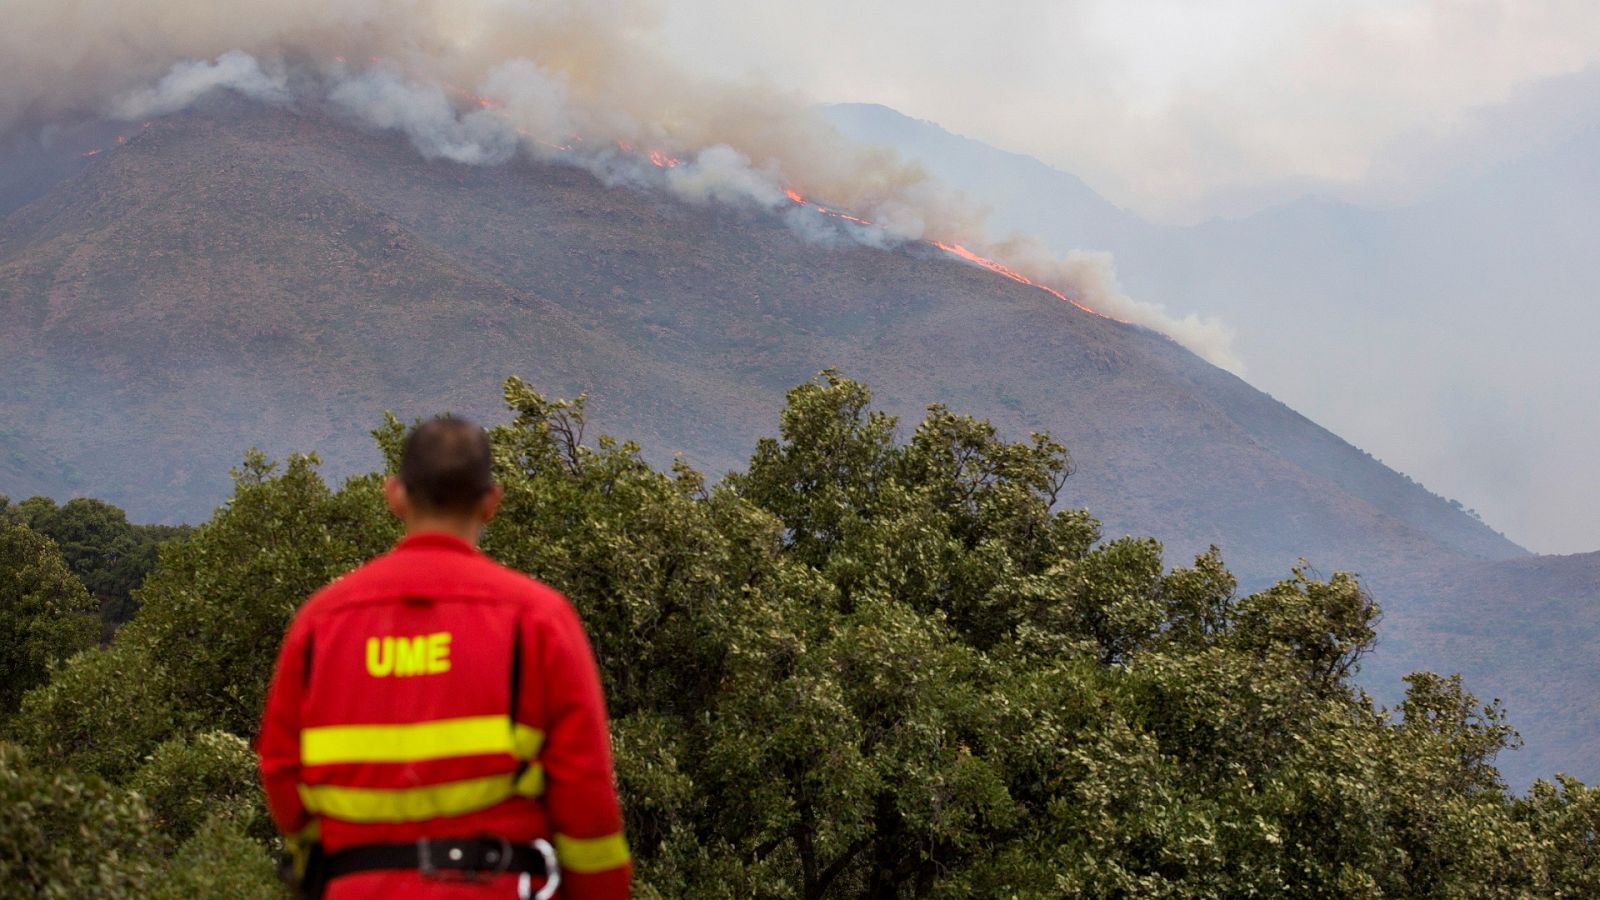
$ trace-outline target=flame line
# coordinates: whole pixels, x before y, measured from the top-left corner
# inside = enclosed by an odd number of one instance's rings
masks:
[[[929,239],[924,243],[1018,283],[1039,289],[1083,312],[1105,319],[1130,324],[1084,305],[1071,298],[1061,291],[1042,283],[1035,281],[997,261],[982,256],[959,244],[949,243]],[[873,222],[810,202],[798,191],[792,188],[786,188],[785,193],[789,200],[801,206],[809,207],[821,214],[869,226],[876,226]]]

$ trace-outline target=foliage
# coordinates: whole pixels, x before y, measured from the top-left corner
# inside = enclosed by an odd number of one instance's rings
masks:
[[[1493,764],[1516,739],[1497,705],[1480,706],[1456,679],[1419,673],[1396,710],[1378,709],[1350,680],[1375,640],[1380,611],[1352,577],[1295,572],[1267,590],[1241,597],[1217,550],[1169,571],[1155,542],[1130,538],[1102,542],[1088,513],[1060,507],[1072,465],[1065,448],[1042,435],[1007,443],[988,424],[935,407],[903,442],[893,418],[872,411],[866,387],[829,373],[792,391],[776,437],[760,442],[748,470],[712,487],[686,465],[655,471],[629,442],[585,439],[583,402],[551,401],[515,378],[504,389],[513,420],[491,432],[505,499],[483,542],[487,552],[556,586],[574,600],[594,642],[613,717],[617,768],[643,897],[1148,896],[1582,896],[1595,891],[1600,800],[1570,778],[1510,798]],[[235,498],[187,541],[166,549],[143,590],[144,606],[109,649],[83,652],[28,697],[16,721],[18,738],[37,755],[136,787],[147,796],[163,840],[185,841],[177,859],[225,859],[215,871],[173,863],[159,884],[174,893],[271,893],[242,743],[252,734],[277,639],[302,597],[395,539],[372,474],[329,490],[309,457],[292,458],[281,473],[253,454],[237,474]],[[406,428],[391,417],[375,435],[392,467]]]
[[[125,779],[161,741],[212,729],[253,736],[277,646],[296,607],[319,586],[391,545],[398,532],[383,512],[376,477],[355,479],[339,492],[331,491],[316,474],[314,457],[292,457],[281,472],[253,451],[235,473],[236,493],[211,521],[196,529],[190,540],[170,545],[142,589],[144,606],[110,646],[74,657],[50,686],[29,696],[17,718],[17,739],[44,757],[113,779]]]
[[[283,900],[289,896],[286,885],[281,881],[271,855],[259,840],[252,837],[236,818],[226,814],[216,814],[205,819],[190,838],[184,842],[154,884],[150,894],[151,900],[192,900],[196,898],[229,898],[233,900]]]
[[[80,778],[30,765],[18,749],[0,742],[0,808],[5,810],[4,824],[0,828],[0,883],[6,895],[51,898],[142,896],[156,873],[161,843],[152,826],[150,814],[136,795],[113,787],[95,777]]]
[[[22,523],[55,541],[67,566],[99,601],[103,632],[107,640],[116,626],[129,620],[138,607],[135,592],[156,563],[157,549],[162,543],[184,537],[192,530],[188,526],[130,525],[123,510],[104,501],[88,498],[75,498],[60,506],[48,497],[33,497],[15,504],[0,506],[0,522]]]
[[[229,820],[250,829],[258,838],[271,839],[272,832],[258,778],[256,757],[252,748],[240,737],[224,731],[201,732],[188,738],[176,737],[162,743],[128,781],[129,787],[140,794],[150,808],[160,831],[177,840],[187,840],[216,814],[226,814]]]
[[[53,665],[95,642],[93,601],[66,567],[52,541],[21,524],[0,524],[0,725],[16,710],[25,692],[44,682]]]

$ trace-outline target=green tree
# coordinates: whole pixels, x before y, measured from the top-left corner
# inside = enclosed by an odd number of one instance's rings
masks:
[[[25,692],[45,681],[51,668],[63,659],[95,643],[96,631],[93,600],[64,564],[53,542],[23,525],[0,525],[0,724],[15,712]]]
[[[248,743],[236,735],[221,731],[208,731],[188,737],[172,738],[158,746],[128,781],[128,786],[142,797],[153,814],[157,828],[176,841],[187,841],[213,817],[220,814],[265,841],[274,835],[259,782],[256,755]]]
[[[108,639],[116,626],[129,620],[138,606],[135,592],[155,565],[158,547],[167,541],[181,539],[191,531],[187,526],[131,525],[122,509],[94,498],[75,498],[59,506],[49,497],[33,497],[8,507],[0,506],[0,521],[20,522],[55,541],[69,569],[79,578],[99,602],[104,638]]]
[[[93,776],[85,778],[32,766],[17,748],[0,742],[0,808],[6,811],[0,827],[0,891],[9,897],[75,898],[86,897],[128,897],[144,895],[156,874],[164,844],[153,829],[150,814],[137,795],[116,788]]]
[[[1540,780],[1515,805],[1516,816],[1531,827],[1534,837],[1543,847],[1549,881],[1549,896],[1575,898],[1600,896],[1600,790],[1586,786],[1570,776],[1558,775],[1551,781]]]
[[[353,480],[340,491],[331,491],[317,474],[314,457],[291,457],[282,472],[253,451],[235,473],[235,494],[228,504],[186,541],[169,546],[143,588],[144,606],[109,647],[78,655],[46,687],[29,696],[17,718],[17,739],[40,756],[115,780],[125,779],[163,740],[219,729],[243,736],[254,735],[277,647],[295,609],[309,594],[343,572],[387,548],[399,532],[383,511],[376,475]]]
[[[1089,513],[1068,507],[1072,458],[1047,435],[1007,442],[988,424],[935,406],[903,441],[894,418],[872,410],[867,388],[830,371],[791,392],[776,436],[760,442],[747,470],[713,486],[684,464],[656,471],[630,442],[585,438],[584,403],[550,400],[515,378],[504,385],[511,420],[490,434],[505,500],[483,543],[487,552],[562,589],[577,606],[594,643],[612,714],[618,775],[643,897],[898,897],[1583,896],[1594,893],[1600,801],[1570,778],[1510,798],[1492,763],[1516,739],[1496,705],[1481,706],[1456,679],[1418,673],[1397,709],[1379,709],[1351,680],[1376,639],[1380,610],[1353,577],[1292,571],[1279,585],[1242,597],[1216,549],[1170,571],[1154,540],[1102,540]],[[234,498],[186,542],[168,547],[142,590],[144,605],[109,648],[79,654],[25,700],[14,730],[32,754],[139,789],[161,840],[182,844],[174,860],[227,859],[218,873],[177,861],[153,875],[156,891],[272,895],[247,751],[278,640],[296,605],[331,577],[388,547],[395,537],[373,473],[330,489],[309,457],[292,457],[280,471],[254,453],[237,472]],[[407,429],[392,417],[374,433],[392,471]]]
[[[153,882],[149,895],[154,900],[192,900],[196,898],[228,898],[232,900],[287,900],[289,892],[279,877],[270,852],[239,820],[219,812],[202,821],[191,837],[184,841]]]

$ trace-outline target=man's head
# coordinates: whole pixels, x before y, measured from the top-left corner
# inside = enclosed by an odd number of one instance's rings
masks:
[[[398,475],[389,477],[384,486],[389,508],[405,524],[407,531],[445,531],[475,540],[483,525],[491,519],[503,493],[492,477],[490,444],[485,430],[469,421],[452,416],[441,416],[419,426],[409,434],[403,447]]]

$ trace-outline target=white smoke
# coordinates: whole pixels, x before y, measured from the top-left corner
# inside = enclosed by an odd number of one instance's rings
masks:
[[[752,203],[762,208],[775,209],[789,202],[781,186],[781,177],[774,167],[755,169],[747,157],[729,146],[718,144],[700,151],[691,164],[666,169],[666,185],[674,195],[694,203],[722,202],[732,204]]]
[[[1021,269],[1040,282],[1058,287],[1083,305],[1116,319],[1150,328],[1167,335],[1215,365],[1242,376],[1245,370],[1244,361],[1231,351],[1234,330],[1218,320],[1191,314],[1181,318],[1175,317],[1159,304],[1134,299],[1126,294],[1119,282],[1111,254],[1107,252],[1076,250],[1060,257],[1046,250],[1024,252],[1014,258]]]
[[[514,59],[496,68],[484,80],[479,89],[482,96],[495,98],[503,115],[535,149],[557,147],[578,134],[578,127],[569,112],[570,94],[565,78],[558,72],[551,71],[525,59]]]
[[[328,99],[334,106],[371,127],[402,131],[426,159],[445,159],[469,165],[498,165],[511,160],[519,146],[519,137],[504,118],[484,109],[477,109],[460,115],[440,85],[410,81],[391,71],[375,70],[340,81],[329,92]]]
[[[200,6],[177,0],[130,4],[116,0],[8,0],[7,29],[0,29],[0,134],[19,123],[81,113],[139,118],[176,112],[212,91],[226,89],[273,104],[297,98],[322,103],[367,126],[403,133],[424,157],[475,165],[500,164],[520,153],[581,164],[607,182],[654,186],[692,203],[731,203],[778,211],[811,239],[845,237],[878,246],[925,239],[962,244],[1068,293],[1088,307],[1165,332],[1215,364],[1239,370],[1226,330],[1210,321],[1177,318],[1125,296],[1107,259],[1079,253],[1060,258],[988,240],[983,211],[894,153],[848,142],[801,99],[763,87],[699,80],[667,63],[653,45],[651,8],[641,0],[280,0],[267,6],[239,0],[215,0]],[[873,224],[823,217],[788,200],[792,189]],[[654,166],[640,154],[652,151],[673,159]]]
[[[113,100],[108,111],[115,119],[134,120],[167,115],[184,109],[214,90],[229,89],[256,100],[269,103],[283,103],[290,99],[286,76],[280,71],[269,76],[254,57],[237,50],[222,54],[214,61],[179,61],[155,85],[127,93]]]

